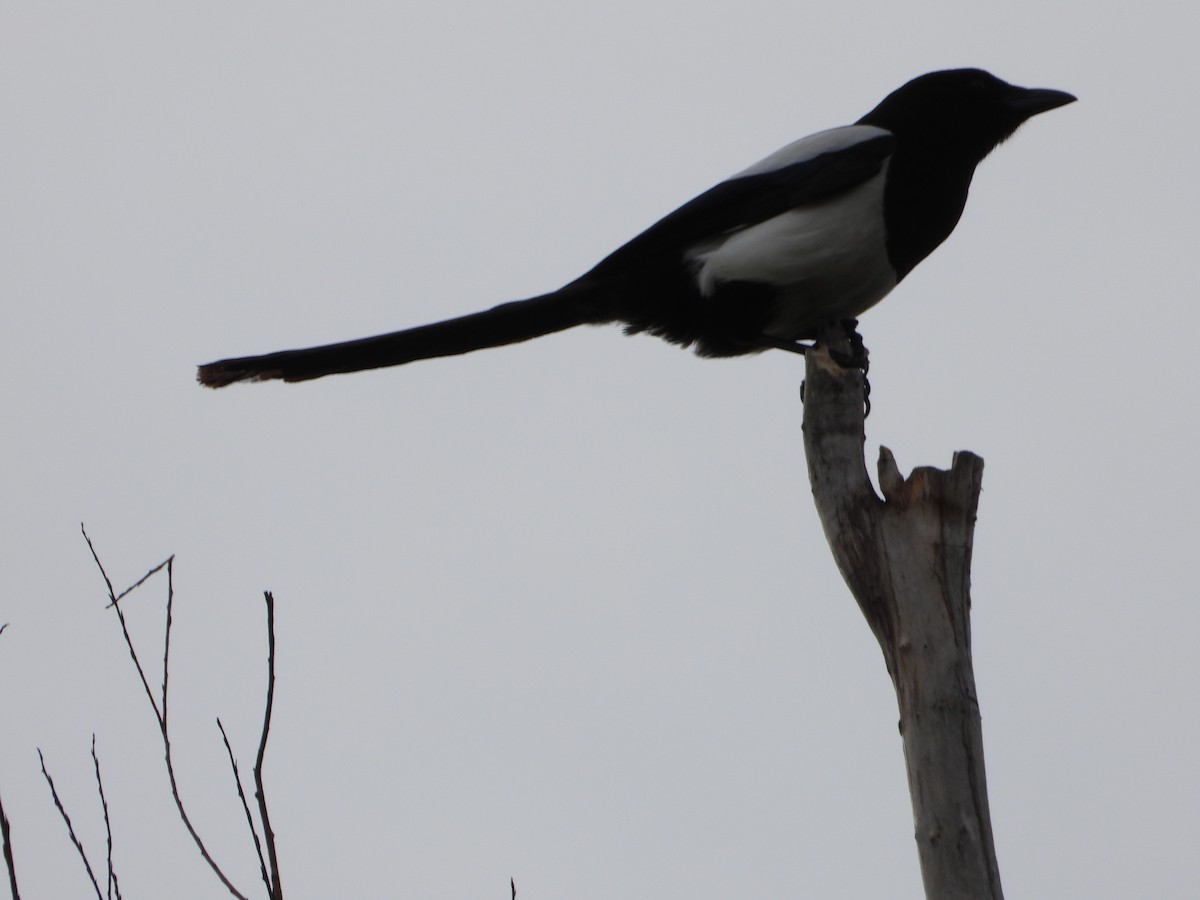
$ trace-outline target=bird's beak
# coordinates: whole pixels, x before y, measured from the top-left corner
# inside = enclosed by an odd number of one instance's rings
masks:
[[[1040,88],[1019,88],[1003,102],[1008,108],[1025,118],[1063,106],[1076,101],[1076,97],[1069,93],[1057,90]]]

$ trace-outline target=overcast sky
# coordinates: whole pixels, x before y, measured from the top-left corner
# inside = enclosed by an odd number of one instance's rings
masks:
[[[266,775],[288,897],[506,898],[511,875],[525,900],[725,897],[922,898],[893,693],[876,643],[836,571],[813,510],[800,439],[802,361],[785,353],[714,362],[614,329],[583,329],[488,353],[305,384],[198,388],[195,363],[416,325],[557,287],[688,198],[800,135],[855,120],[910,76],[949,66],[978,65],[1019,84],[1071,90],[1081,102],[1033,120],[981,166],[959,230],[861,324],[873,361],[868,457],[884,442],[905,470],[970,448],[986,460],[973,572],[975,658],[998,858],[1009,897],[1194,899],[1200,892],[1200,669],[1196,661],[1197,378],[1195,45],[1200,17],[1188,4],[849,2],[691,2],[95,3],[36,1],[0,7],[0,412],[4,423],[0,537],[0,782],[26,899],[91,893],[36,768],[39,745],[96,860],[104,841],[87,748],[97,734],[125,897],[217,898],[226,894],[198,859],[170,805],[154,723],[78,527],[84,520],[118,588],[176,553],[172,713],[182,791],[213,850],[245,892],[262,890],[213,719],[220,714],[245,767],[254,759],[265,669],[261,590],[277,596],[278,686]],[[165,583],[158,579],[128,601],[155,682]]]

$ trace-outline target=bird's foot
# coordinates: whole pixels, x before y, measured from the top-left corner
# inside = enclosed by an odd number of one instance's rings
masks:
[[[860,368],[865,376],[869,369],[869,353],[857,328],[858,320],[851,318],[841,320],[832,326],[832,334],[824,334],[818,338],[818,344],[823,343],[833,360],[844,368]]]
[[[871,407],[870,397],[871,387],[867,375],[869,368],[869,353],[857,328],[858,320],[851,318],[829,323],[821,328],[818,338],[814,345],[824,346],[833,361],[843,368],[857,368],[863,371],[863,390],[864,418],[870,415]],[[802,382],[800,394],[802,403],[804,399],[804,385]],[[801,344],[805,350],[793,350],[802,353],[811,347]]]

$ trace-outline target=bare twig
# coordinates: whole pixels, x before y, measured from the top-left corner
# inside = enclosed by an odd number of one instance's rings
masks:
[[[42,751],[38,747],[38,753],[42,773],[51,790],[53,801],[60,815],[67,827],[70,838],[77,852],[83,863],[95,890],[98,900],[104,900],[104,896],[101,891],[94,873],[81,842],[74,831],[72,823],[58,794],[53,780],[46,767]]]
[[[111,824],[108,806],[105,795],[96,746],[95,734],[93,734],[91,750],[98,791],[101,803],[106,833],[106,851],[108,899],[112,900],[115,891],[116,900],[121,900],[119,884],[113,865],[113,845]]]
[[[106,584],[112,605],[117,602],[117,598],[114,587],[98,557],[93,544],[86,531],[85,525],[81,521],[81,532],[97,565]],[[138,584],[143,583],[148,574],[139,580]]]
[[[282,893],[276,847],[275,835],[270,822],[262,775],[264,758],[272,715],[275,674],[274,598],[270,591],[265,591],[264,595],[267,617],[268,647],[268,682],[263,724],[254,771],[256,794],[270,866],[271,875],[269,889],[271,900],[282,900]]]
[[[145,583],[148,579],[168,565],[173,562],[174,556],[173,556],[155,566],[146,573],[136,582],[126,588],[118,594],[110,602],[110,606],[115,604]]]
[[[126,644],[147,696],[150,701],[161,730],[165,732],[165,719],[154,696],[132,643],[123,612],[117,604],[119,599],[85,528],[81,522],[81,531],[97,566],[106,584],[110,600],[109,607],[115,609],[121,626]],[[157,566],[140,579],[136,584],[140,585],[152,574],[160,570],[171,562],[172,557],[163,563]],[[129,591],[123,591],[120,596],[125,596]]]
[[[20,900],[15,868],[15,863],[11,841],[11,827],[3,806],[2,800],[0,800],[0,843],[2,843],[3,854],[9,879],[12,900]],[[0,624],[0,635],[5,631],[9,623]]]
[[[116,594],[111,582],[82,523],[81,530],[108,589],[110,605],[116,612],[126,644],[158,723],[163,745],[165,761],[171,794],[180,818],[202,857],[221,882],[232,895],[240,900],[248,900],[245,895],[238,891],[211,855],[190,819],[182,802],[173,765],[173,757],[166,719],[170,631],[172,623],[171,610],[173,599],[173,556],[150,571],[126,591]],[[161,707],[149,685],[131,638],[119,600],[136,587],[144,583],[150,576],[166,567],[168,586],[168,601],[164,643],[163,678]]]
[[[164,637],[163,667],[161,701],[161,714],[163,735],[165,740],[167,731],[168,713],[168,688],[170,639],[173,620],[173,560],[173,555],[166,561],[167,581],[167,596]]]
[[[12,848],[10,824],[3,807],[2,799],[0,802],[0,836],[2,836],[3,854],[9,879],[12,900],[20,900],[15,868],[15,862]]]
[[[229,759],[238,793],[253,840],[260,867],[261,875],[269,896],[271,892],[271,884],[259,837],[242,783],[238,766],[230,743],[220,718],[216,719]]]

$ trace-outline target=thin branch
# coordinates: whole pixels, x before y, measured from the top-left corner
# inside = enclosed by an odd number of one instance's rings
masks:
[[[138,581],[126,588],[118,594],[111,600],[110,605],[114,605],[126,596],[138,588],[148,580],[152,576],[173,562],[174,556],[171,556],[151,569],[141,577]]]
[[[115,610],[118,617],[126,644],[147,696],[150,701],[161,730],[165,730],[165,720],[152,691],[133,645],[121,607],[117,605],[119,599],[89,536],[81,522],[81,531],[96,564],[106,584],[110,601],[109,607]],[[151,574],[162,569],[169,560],[157,566],[140,579],[134,586],[144,583]],[[121,593],[121,598],[127,594],[128,590]]]
[[[172,798],[180,818],[202,857],[221,882],[232,895],[240,900],[248,900],[245,895],[238,891],[211,855],[190,819],[182,802],[173,765],[172,748],[167,727],[166,708],[168,679],[167,670],[171,621],[170,608],[173,598],[173,556],[147,574],[135,584],[143,584],[148,576],[165,567],[168,578],[168,613],[166,623],[167,636],[164,641],[164,668],[162,702],[161,710],[149,685],[131,638],[121,606],[117,602],[120,597],[124,597],[133,587],[117,596],[82,523],[81,530],[96,563],[107,585],[112,607],[116,613],[121,626],[123,636],[157,720],[163,744],[165,761]]]
[[[256,794],[270,865],[271,882],[269,886],[271,900],[282,900],[282,890],[280,880],[275,837],[270,821],[262,775],[264,758],[272,715],[275,678],[274,598],[271,592],[267,591],[264,594],[267,616],[268,648],[268,678],[267,693],[263,724],[254,771]]]
[[[181,819],[202,857],[229,892],[240,900],[249,900],[237,890],[210,854],[202,839],[188,816],[180,795],[173,764],[172,748],[164,720],[160,722],[164,749],[164,756],[172,797]]]
[[[8,875],[12,900],[20,900],[15,868],[15,863],[11,841],[11,827],[3,806],[2,800],[0,800],[0,843],[2,843],[3,854]],[[6,630],[10,623],[0,624],[0,635]]]
[[[173,588],[173,555],[166,560],[168,589],[164,635],[163,669],[161,703],[161,714],[163,731],[165,736],[167,727],[168,697],[169,655],[174,593]]]
[[[92,555],[106,584],[111,602],[115,604],[117,600],[114,587],[103,566],[99,559],[93,544],[86,531],[85,525],[81,521],[81,531]],[[139,585],[145,578],[138,581]]]
[[[12,848],[10,824],[3,807],[2,799],[0,801],[0,835],[2,835],[3,853],[8,874],[12,900],[20,900],[20,896],[17,882],[14,857]]]
[[[76,850],[84,865],[95,890],[98,900],[104,900],[104,896],[100,889],[94,873],[83,847],[73,828],[70,818],[58,794],[52,778],[47,770],[41,749],[37,748],[42,773],[51,790],[53,801],[60,815],[67,827],[70,838]]]
[[[230,743],[219,716],[217,722],[229,759],[238,793],[253,840],[260,867],[261,875],[269,896],[272,889],[266,863],[263,855],[261,843],[243,787],[238,766]]]
[[[106,833],[106,854],[108,899],[112,900],[115,891],[117,900],[121,900],[119,885],[113,865],[113,843],[110,816],[103,785],[97,751],[95,734],[93,734],[91,750],[97,786],[101,803]]]

